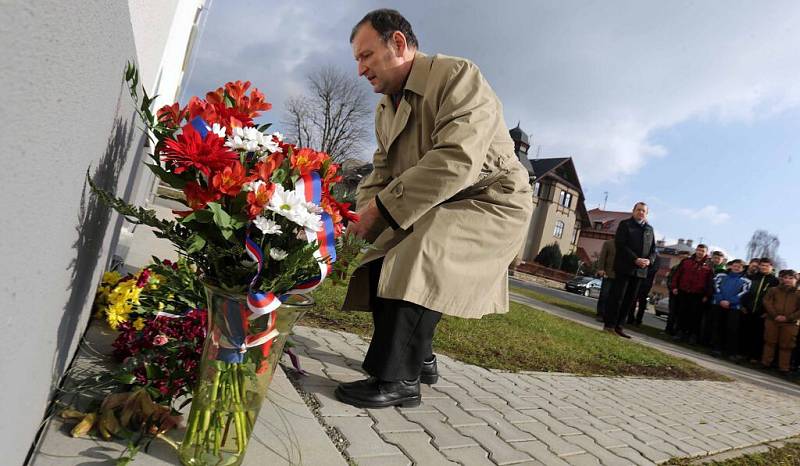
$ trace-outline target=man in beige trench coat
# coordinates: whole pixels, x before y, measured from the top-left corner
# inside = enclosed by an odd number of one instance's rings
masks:
[[[419,52],[417,40],[407,20],[394,10],[376,10],[366,15],[353,29],[351,43],[359,74],[368,80],[376,93],[384,94],[376,109],[377,149],[373,158],[374,171],[364,179],[357,191],[359,221],[348,226],[348,233],[374,242],[375,250],[369,251],[351,280],[344,308],[372,311],[375,330],[363,366],[370,378],[340,385],[335,392],[340,400],[360,407],[414,406],[420,403],[420,374],[424,383],[435,383],[437,375],[430,344],[441,314],[472,318],[508,311],[507,268],[523,244],[532,210],[532,194],[527,172],[516,157],[498,99],[473,62],[443,55],[428,56]]]

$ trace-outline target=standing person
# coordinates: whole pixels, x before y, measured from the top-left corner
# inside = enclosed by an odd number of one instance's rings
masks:
[[[351,279],[343,308],[372,311],[374,333],[362,366],[370,378],[337,386],[335,394],[342,401],[359,407],[417,406],[420,401],[420,381],[431,383],[438,377],[431,343],[441,314],[471,318],[508,311],[508,267],[524,242],[532,211],[531,190],[527,172],[518,159],[503,116],[502,105],[478,69],[468,60],[440,55],[428,56],[418,51],[418,42],[408,21],[395,10],[382,9],[369,12],[353,29],[350,40],[359,75],[367,79],[376,93],[384,94],[377,106],[375,121],[377,148],[373,158],[374,171],[361,182],[357,191],[360,221],[349,224],[348,233],[375,243]]]
[[[722,251],[716,250],[711,253],[710,259],[709,257],[711,268],[712,266],[715,275],[719,273],[723,273],[727,271],[726,262],[726,256]]]
[[[703,308],[711,293],[711,280],[713,276],[713,272],[707,257],[708,247],[704,244],[698,244],[693,255],[681,261],[671,279],[669,286],[671,292],[677,299],[677,322],[678,338],[695,343],[700,335],[701,323]]]
[[[760,258],[754,258],[750,260],[750,261],[747,267],[746,273],[746,277],[752,281],[752,279],[759,271],[759,264]]]
[[[764,257],[759,260],[759,272],[751,279],[752,285],[744,300],[745,311],[742,324],[745,329],[743,337],[743,347],[744,355],[749,358],[751,363],[756,363],[761,360],[764,341],[764,321],[765,315],[762,303],[768,289],[779,285],[778,279],[773,273],[773,265],[771,259]]]
[[[701,308],[701,312],[698,339],[699,344],[711,347],[714,330],[714,326],[713,307],[711,303],[711,295]],[[715,276],[720,273],[727,273],[729,270],[727,259],[725,255],[722,251],[716,250],[711,253],[710,260],[710,264],[713,270],[709,285],[710,294],[713,290],[714,285],[713,281]]]
[[[658,268],[658,260],[656,259],[648,268],[646,278],[641,282],[637,296],[630,311],[628,318],[628,324],[633,324],[637,326],[641,326],[648,302],[648,298],[653,285]]]
[[[798,333],[798,320],[800,320],[800,293],[797,289],[797,278],[794,270],[788,269],[779,271],[780,285],[769,289],[763,300],[763,307],[765,311],[765,322],[764,344],[761,362],[765,367],[769,368],[774,360],[776,345],[778,350],[778,369],[784,375],[788,374],[790,367],[790,360],[792,351],[795,346]]]
[[[731,272],[717,273],[714,278],[714,293],[712,299],[712,306],[711,317],[713,333],[712,340],[712,353],[717,356],[729,356],[737,358],[739,351],[739,334],[741,318],[741,305],[742,299],[750,289],[751,281],[745,277],[743,261],[737,259],[730,262]]]
[[[615,249],[614,240],[610,239],[603,243],[598,261],[598,269],[597,276],[602,279],[601,291],[597,303],[597,319],[602,321],[606,309],[609,305],[613,306],[615,303],[609,303],[609,296],[615,276],[614,269],[614,263]]]
[[[689,257],[689,253],[686,251],[680,251],[678,254],[679,259],[678,263],[671,267],[667,275],[666,279],[668,298],[668,305],[669,313],[665,329],[665,333],[674,337],[678,334],[677,324],[678,317],[677,304],[677,296],[671,292],[670,283],[681,262],[685,259]]]
[[[620,222],[615,235],[615,258],[614,267],[615,277],[611,292],[611,302],[614,306],[607,306],[604,318],[604,331],[614,333],[625,338],[631,338],[623,330],[623,324],[637,294],[640,283],[646,277],[648,268],[656,259],[655,235],[653,228],[646,220],[648,212],[648,206],[643,202],[637,202],[634,206],[631,217]]]

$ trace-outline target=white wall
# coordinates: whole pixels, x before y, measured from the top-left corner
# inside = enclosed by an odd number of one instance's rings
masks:
[[[79,2],[13,0],[0,2],[0,84],[5,94],[0,110],[0,149],[4,163],[0,175],[0,227],[3,233],[0,242],[0,307],[0,373],[3,381],[0,402],[0,450],[3,454],[2,464],[22,464],[33,440],[49,400],[71,358],[86,325],[97,280],[104,269],[120,225],[115,216],[88,193],[84,178],[88,166],[98,183],[130,198],[133,185],[131,168],[142,143],[123,75],[125,61],[137,59],[137,48],[141,48],[148,79],[152,79],[152,66],[164,62],[158,56],[159,42],[173,23],[153,12],[176,10],[182,2],[130,1],[137,13],[136,30],[143,31],[141,47],[136,43],[128,3],[103,0],[83,0]]]

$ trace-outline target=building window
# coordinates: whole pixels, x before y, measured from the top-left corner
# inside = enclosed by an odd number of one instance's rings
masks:
[[[565,222],[558,220],[560,221],[556,221],[555,226],[554,233],[554,237],[558,238],[562,238],[565,224],[563,223]]]
[[[576,225],[573,230],[572,239],[571,244],[576,244],[578,241],[579,228]]]
[[[569,208],[571,205],[572,195],[573,194],[566,191],[562,190],[560,194],[559,203],[560,205]]]
[[[537,181],[536,181],[533,186],[533,196],[535,197],[539,197],[541,189],[541,183]]]

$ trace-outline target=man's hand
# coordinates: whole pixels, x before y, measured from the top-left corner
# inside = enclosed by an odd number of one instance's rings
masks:
[[[722,300],[719,304],[721,308],[729,309],[730,307],[730,302],[726,300]]]
[[[647,259],[641,258],[637,258],[635,261],[635,265],[640,268],[644,268],[648,266],[649,264],[649,260]]]
[[[777,322],[786,322],[786,316],[782,315],[777,315],[774,320]]]
[[[672,292],[673,295],[678,295],[678,289],[676,288],[677,289],[673,289]]]
[[[597,272],[597,276],[601,278],[604,278],[606,276],[606,272],[602,270],[600,270]]]
[[[346,234],[352,234],[369,242],[373,242],[381,232],[381,226],[382,222],[381,214],[377,207],[374,199],[371,199],[368,204],[357,212],[359,218],[359,222],[350,222],[346,230]]]

